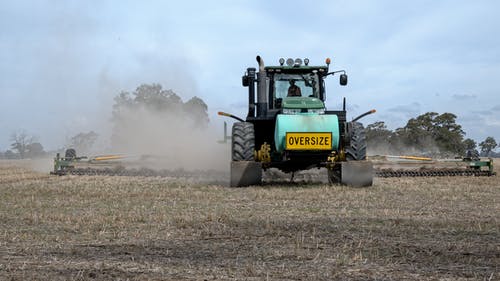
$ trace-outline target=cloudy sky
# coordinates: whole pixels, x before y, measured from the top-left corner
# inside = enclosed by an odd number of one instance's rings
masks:
[[[350,118],[375,107],[378,113],[363,120],[365,124],[384,120],[392,130],[404,125],[408,119],[429,111],[455,113],[468,136],[480,142],[488,135],[500,139],[500,1],[398,1],[394,0],[368,1],[345,0],[325,1],[85,1],[4,1],[0,8],[0,151],[8,149],[10,135],[21,130],[38,137],[47,150],[61,147],[67,138],[79,132],[94,130],[105,136],[109,129],[109,120],[113,98],[121,91],[132,91],[142,83],[160,83],[164,88],[173,90],[185,100],[196,95],[205,100],[209,107],[212,123],[219,125],[223,120],[214,114],[221,109],[242,116],[246,113],[247,91],[241,85],[241,76],[247,67],[256,66],[255,55],[260,54],[267,64],[276,64],[280,57],[309,58],[312,64],[322,64],[327,56],[332,58],[332,69],[345,69],[349,75],[349,86],[339,87],[337,77],[329,78],[327,108],[340,108],[342,97],[347,97]]]

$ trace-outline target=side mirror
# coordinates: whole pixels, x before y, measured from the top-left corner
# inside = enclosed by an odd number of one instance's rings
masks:
[[[340,85],[344,86],[347,85],[348,81],[348,77],[347,74],[341,74],[339,79]]]
[[[245,76],[242,76],[242,86],[247,87],[249,86],[249,77],[247,75],[243,75]]]

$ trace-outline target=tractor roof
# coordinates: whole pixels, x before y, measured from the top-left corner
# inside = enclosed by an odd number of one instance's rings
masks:
[[[314,70],[318,71],[320,73],[327,73],[328,71],[328,66],[303,66],[305,65],[299,66],[288,66],[282,65],[284,66],[266,66],[265,69],[268,72],[274,72],[295,73],[301,73],[299,72],[305,73],[309,73],[313,71]]]

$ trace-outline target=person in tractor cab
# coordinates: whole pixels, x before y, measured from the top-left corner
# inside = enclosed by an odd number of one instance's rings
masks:
[[[296,85],[295,84],[295,80],[290,80],[289,83],[290,83],[290,87],[288,89],[288,97],[300,97],[301,95],[301,88]]]

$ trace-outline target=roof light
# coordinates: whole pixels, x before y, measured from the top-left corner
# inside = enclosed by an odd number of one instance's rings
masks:
[[[331,59],[330,58],[326,58],[326,60],[325,61],[328,66],[331,62]]]
[[[284,58],[280,58],[279,61],[280,65],[283,66],[285,62]]]
[[[304,59],[304,63],[307,67],[309,63],[309,59],[307,58]]]
[[[301,66],[302,64],[302,59],[298,58],[297,59],[296,57],[294,66]]]
[[[289,58],[286,60],[286,64],[289,66],[293,66],[294,62],[295,61],[291,58]]]

